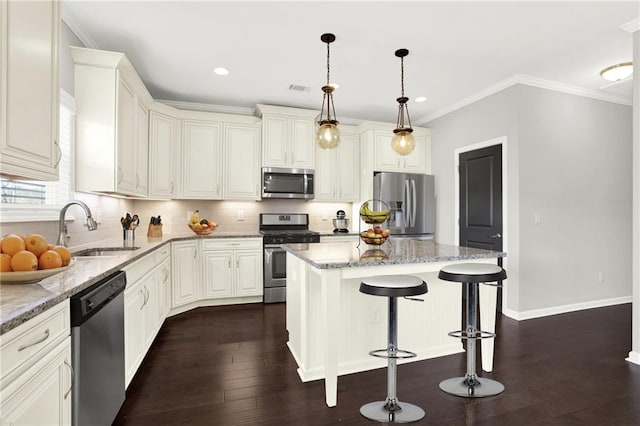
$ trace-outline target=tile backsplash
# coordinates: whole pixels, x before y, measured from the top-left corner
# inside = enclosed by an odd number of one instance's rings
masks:
[[[119,219],[127,213],[138,214],[140,218],[140,227],[136,232],[146,236],[147,229],[151,216],[162,216],[163,232],[167,234],[187,232],[188,212],[198,209],[201,217],[217,222],[221,231],[255,233],[259,228],[259,213],[309,213],[310,230],[324,233],[333,231],[332,220],[335,216],[337,210],[344,210],[350,220],[357,211],[357,205],[350,203],[330,203],[310,201],[292,200],[236,201],[178,200],[158,201],[125,199],[86,193],[76,193],[75,198],[84,201],[90,208],[94,217],[99,223],[98,229],[90,232],[84,227],[85,219],[83,210],[78,206],[71,206],[66,213],[68,217],[74,216],[74,220],[67,222],[70,237],[69,246],[73,248],[106,239],[120,236],[123,232]],[[18,222],[2,222],[0,217],[0,234],[17,233],[24,235],[31,233],[41,233],[49,242],[54,243],[58,235],[58,221]],[[358,222],[351,221],[352,230],[357,230]]]

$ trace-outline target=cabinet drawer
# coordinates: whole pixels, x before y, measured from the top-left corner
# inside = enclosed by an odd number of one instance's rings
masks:
[[[155,260],[154,255],[155,254],[151,253],[146,255],[142,258],[133,263],[122,268],[126,273],[127,283],[128,286],[134,283],[138,280],[155,266]]]
[[[154,266],[158,265],[168,258],[170,257],[171,249],[171,248],[170,244],[165,244],[165,245],[153,252],[154,260]]]
[[[1,377],[0,382],[2,387],[9,383],[22,371],[32,365],[45,355],[57,344],[65,338],[70,335],[70,316],[69,299],[61,303],[15,328],[0,337]]]
[[[262,239],[258,238],[243,239],[233,238],[228,239],[210,239],[202,241],[203,245],[203,250],[218,250],[241,249],[262,249]]]

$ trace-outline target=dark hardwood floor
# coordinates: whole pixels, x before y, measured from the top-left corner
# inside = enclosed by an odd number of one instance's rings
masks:
[[[360,417],[359,408],[364,403],[384,399],[386,392],[386,370],[382,369],[340,377],[338,381],[338,406],[330,409],[324,403],[324,381],[301,383],[297,375],[295,362],[286,347],[285,304],[254,305],[202,308],[167,319],[127,393],[127,398],[114,424],[119,425],[344,425],[376,424]],[[503,317],[498,320],[494,372],[479,375],[497,379],[505,385],[506,391],[499,396],[473,400],[450,396],[439,390],[438,383],[443,379],[464,374],[466,368],[463,353],[399,366],[398,371],[398,396],[402,400],[416,404],[426,410],[426,418],[418,424],[438,425],[640,425],[640,367],[624,361],[631,347],[631,304],[626,304],[519,322]]]

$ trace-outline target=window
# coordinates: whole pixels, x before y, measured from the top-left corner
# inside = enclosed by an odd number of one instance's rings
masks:
[[[75,133],[75,102],[72,96],[61,90],[59,117],[59,141],[61,152],[61,160],[59,166],[59,180],[50,182],[6,179],[0,179],[2,222],[15,222],[36,221],[57,220],[60,207],[71,198],[73,187],[73,165],[72,156]]]

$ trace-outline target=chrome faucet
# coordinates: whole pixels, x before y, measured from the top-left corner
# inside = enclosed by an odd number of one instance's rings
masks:
[[[85,225],[88,229],[90,231],[96,230],[98,226],[97,222],[92,218],[92,214],[87,204],[79,200],[71,200],[64,205],[61,209],[59,217],[58,229],[59,235],[56,244],[67,247],[67,239],[69,238],[67,230],[67,226],[65,222],[65,215],[68,208],[72,205],[76,204],[83,208],[86,216],[86,223]]]

